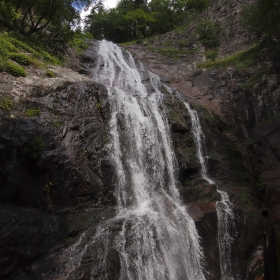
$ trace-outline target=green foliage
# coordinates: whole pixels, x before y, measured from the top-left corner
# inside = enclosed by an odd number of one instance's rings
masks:
[[[11,51],[12,52],[13,52],[17,50],[15,46],[10,42],[5,34],[1,34],[0,37],[0,56],[5,57],[7,57]]]
[[[87,4],[91,1],[87,0],[38,0],[34,1],[26,0],[1,0],[0,5],[0,24],[6,28],[11,30],[15,30],[22,34],[29,36],[35,33],[45,29],[50,26],[54,26],[59,27],[65,23],[69,25],[79,18],[79,14],[77,10],[72,5],[76,3],[83,4]]]
[[[209,6],[210,2],[209,0],[187,0],[186,3],[187,10],[189,10],[196,13],[200,13],[204,10]]]
[[[20,51],[27,52],[33,55],[34,57],[39,58],[40,58],[40,54],[33,48],[26,43],[24,43],[13,37],[9,37],[8,41],[14,45],[15,48],[16,46],[17,51]]]
[[[34,116],[39,116],[41,113],[41,109],[39,108],[28,108],[25,113],[25,116],[31,117]]]
[[[97,110],[98,109],[102,109],[102,107],[101,103],[98,102],[96,105]]]
[[[256,183],[256,187],[261,191],[263,191],[265,189],[266,185],[267,184],[263,181],[264,180],[260,178]]]
[[[35,136],[30,142],[24,150],[24,153],[38,166],[42,166],[43,162],[42,161],[42,155],[44,151],[45,147],[45,145],[43,142],[42,138],[39,136]]]
[[[55,128],[60,126],[60,122],[59,122],[56,120],[55,120],[52,125],[52,127],[56,127]]]
[[[9,111],[11,110],[12,106],[12,101],[9,99],[5,97],[3,97],[1,102],[0,104],[0,108],[1,106],[4,110]]]
[[[218,51],[214,49],[206,51],[205,55],[207,59],[209,59],[215,61],[218,56]]]
[[[48,69],[46,70],[46,74],[49,78],[53,78],[55,75],[56,74],[52,71]]]
[[[4,67],[5,71],[15,77],[25,77],[27,75],[25,69],[20,66],[12,62],[6,61],[4,65]]]
[[[178,59],[179,57],[186,56],[194,55],[197,51],[197,49],[195,48],[189,50],[185,50],[173,48],[156,48],[151,46],[147,46],[147,47],[150,51],[162,54],[164,56],[166,56],[174,59]]]
[[[8,56],[8,58],[14,61],[23,66],[27,66],[32,64],[32,59],[28,56],[22,53],[10,53]]]
[[[121,43],[134,40],[142,40],[143,38],[151,36],[155,34],[162,34],[175,28],[176,26],[181,24],[186,17],[185,10],[185,1],[179,0],[175,1],[167,0],[151,0],[150,2],[141,0],[136,1],[130,0],[121,0],[118,4],[116,8],[107,11],[102,8],[97,11],[93,10],[88,19],[88,26],[87,30],[92,33],[96,39],[102,39],[104,35],[106,39]]]
[[[244,6],[243,13],[243,24],[245,28],[249,31],[249,35],[253,42],[257,42],[258,46],[262,49],[268,49],[265,55],[266,59],[270,59],[273,64],[273,68],[280,70],[280,15],[280,9],[279,0],[255,0],[252,4],[248,4]]]
[[[207,20],[200,22],[197,26],[195,31],[198,36],[199,36],[199,40],[205,47],[205,48],[209,49],[217,47],[220,45],[220,33],[219,29],[212,21]]]
[[[220,68],[235,67],[237,71],[243,72],[248,70],[251,67],[256,64],[258,57],[258,48],[254,47],[251,48],[247,50],[238,52],[228,57],[214,61],[212,60],[208,60],[204,62],[197,64],[197,67],[202,68]]]
[[[186,47],[187,47],[190,42],[188,41],[190,40],[180,40],[178,43],[179,49],[181,50]]]

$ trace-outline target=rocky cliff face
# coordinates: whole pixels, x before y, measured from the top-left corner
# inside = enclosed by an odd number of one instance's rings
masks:
[[[267,246],[265,250],[267,258],[266,267],[266,279],[279,279],[279,232],[277,224],[279,223],[279,199],[278,194],[280,186],[279,175],[279,127],[279,82],[275,73],[271,74],[268,78],[262,77],[254,86],[246,88],[242,86],[250,77],[250,72],[241,72],[232,67],[224,69],[198,70],[195,65],[199,62],[205,60],[205,50],[196,39],[193,32],[195,21],[187,30],[180,32],[172,32],[142,44],[127,46],[135,58],[144,61],[155,72],[166,77],[172,86],[188,97],[190,101],[198,110],[206,136],[207,146],[210,156],[209,167],[213,176],[219,178],[223,184],[227,181],[239,185],[240,193],[236,192],[237,188],[227,185],[229,191],[234,193],[232,199],[238,205],[245,203],[248,210],[254,205],[255,211],[263,214],[263,219],[268,218],[268,225],[266,231]],[[245,32],[240,23],[240,13],[242,9],[242,3],[238,1],[218,1],[200,16],[210,19],[220,26],[223,35],[217,56],[222,57],[244,49],[249,46]],[[170,42],[170,47],[179,49],[179,43],[185,40],[192,42],[185,46],[185,50],[196,50],[195,54],[191,53],[178,55],[177,59],[163,56],[161,50],[166,42]],[[227,146],[234,153],[229,156],[232,160],[228,160],[224,148]],[[235,160],[243,161],[243,166],[239,165],[231,166]],[[259,227],[264,222],[259,220]],[[224,175],[232,177],[224,179]],[[221,132],[222,138],[218,136]]]
[[[91,82],[77,82],[64,88],[66,89],[52,88],[47,95],[41,89],[49,84],[43,80],[36,92],[30,95],[28,99],[22,98],[20,102],[14,99],[14,108],[9,112],[1,110],[0,140],[1,166],[0,172],[1,212],[1,268],[0,279],[42,279],[42,275],[56,266],[51,256],[72,244],[85,230],[97,225],[99,221],[103,220],[111,216],[114,211],[115,199],[113,194],[112,183],[114,172],[108,162],[105,146],[108,141],[108,121],[110,117],[110,109],[107,100],[105,87]],[[36,116],[27,116],[26,112],[33,112],[35,107],[40,113]],[[75,80],[88,78],[75,74]],[[72,82],[71,78],[65,81]]]
[[[106,245],[101,242],[86,253],[79,264],[72,262],[71,251],[76,245],[81,251],[87,245],[79,241],[83,235],[83,242],[89,242],[99,223],[114,216],[116,204],[113,185],[114,170],[109,163],[106,145],[110,139],[109,129],[110,109],[106,89],[90,80],[90,78],[62,68],[53,68],[56,78],[46,78],[42,72],[30,70],[28,78],[13,78],[1,73],[1,94],[15,103],[10,112],[0,108],[1,119],[0,124],[0,219],[1,223],[0,234],[0,272],[0,279],[59,279],[64,276],[70,279],[101,279],[106,274],[109,279],[118,279],[120,270],[119,259],[116,252],[108,250],[107,271],[102,271],[100,264],[100,252],[105,252],[111,241]],[[188,99],[194,108],[198,111],[202,127],[205,135],[209,174],[219,186],[228,192],[237,218],[236,249],[234,253],[240,270],[241,279],[263,279],[264,253],[266,257],[266,279],[279,279],[279,219],[280,189],[279,112],[279,86],[274,76],[266,83],[259,83],[253,88],[244,90],[240,85],[249,78],[249,73],[239,73],[233,68],[226,69],[198,70],[195,63],[206,58],[203,47],[192,57],[181,56],[178,60],[167,58],[150,50],[143,44],[128,47],[135,57],[143,61],[166,82]],[[178,163],[178,186],[183,201],[196,224],[205,256],[207,279],[220,279],[220,269],[217,257],[219,253],[217,238],[217,218],[215,202],[220,199],[215,185],[210,185],[201,179],[191,127],[190,117],[182,102],[173,95],[166,92],[164,102],[168,113],[173,143]],[[239,1],[218,1],[203,15],[220,22],[225,32],[219,52],[220,56],[248,47],[242,28],[237,20],[241,7]],[[182,33],[173,32],[154,39],[153,46],[158,47],[163,41],[171,40],[175,43],[188,37],[191,32],[187,30]],[[84,63],[88,67],[95,62],[89,51],[84,57]],[[191,49],[199,43],[193,43],[185,47]],[[91,74],[87,68],[84,73]]]
[[[114,170],[109,163],[106,147],[110,137],[108,123],[110,116],[110,106],[108,102],[106,90],[103,86],[92,82],[87,78],[71,72],[74,78],[69,80],[65,79],[62,85],[49,87],[55,81],[44,78],[29,78],[33,83],[20,79],[7,81],[7,76],[3,76],[6,88],[15,83],[27,92],[19,98],[6,90],[4,94],[14,100],[14,108],[9,112],[1,110],[2,117],[0,126],[1,162],[1,256],[1,279],[57,279],[62,276],[68,279],[89,279],[90,275],[95,279],[101,279],[106,274],[109,279],[119,279],[120,265],[117,253],[109,250],[116,228],[111,230],[112,236],[106,239],[106,244],[102,240],[84,254],[80,264],[72,260],[71,251],[84,250],[100,223],[114,215],[116,202],[113,188]],[[227,131],[229,124],[224,122],[214,113],[194,104],[198,111],[205,135],[208,158],[209,174],[229,193],[237,219],[236,248],[237,261],[242,279],[256,279],[263,274],[263,219],[258,211],[259,191],[248,186],[250,175],[242,165],[242,158],[234,139]],[[168,112],[174,146],[178,162],[178,186],[183,200],[196,224],[205,256],[205,268],[208,272],[207,279],[220,279],[220,269],[217,257],[219,253],[217,238],[217,216],[215,202],[220,199],[215,185],[210,185],[201,179],[191,127],[190,117],[182,102],[174,95],[166,92],[164,104]],[[107,271],[102,271],[100,251],[110,255],[107,266]],[[96,58],[87,56],[87,66],[91,65]],[[84,81],[73,84],[74,79]],[[29,112],[36,112],[30,116]]]

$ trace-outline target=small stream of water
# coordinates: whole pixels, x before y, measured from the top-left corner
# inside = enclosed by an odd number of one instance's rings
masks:
[[[218,222],[218,240],[220,256],[219,255],[221,274],[221,280],[240,280],[238,270],[232,263],[233,259],[232,254],[232,248],[234,240],[234,235],[236,234],[237,230],[234,212],[233,212],[229,198],[228,194],[224,191],[220,190],[217,185],[217,191],[221,197],[221,201],[216,201],[216,207]],[[196,111],[190,108],[190,106],[187,102],[183,102],[188,111],[191,117],[192,125],[192,131],[193,133],[197,151],[197,155],[201,168],[201,176],[210,184],[216,184],[208,176],[207,172],[206,155],[204,141],[204,135],[200,123],[198,115]]]

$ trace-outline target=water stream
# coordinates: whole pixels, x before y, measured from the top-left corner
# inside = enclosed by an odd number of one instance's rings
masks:
[[[218,237],[219,251],[220,255],[219,257],[221,273],[221,280],[236,280],[240,279],[238,270],[237,265],[233,265],[233,248],[234,237],[237,232],[236,221],[235,217],[228,194],[224,191],[220,190],[217,185],[217,191],[221,197],[221,201],[216,201],[216,207],[218,222]],[[190,115],[192,123],[192,131],[193,133],[197,151],[197,155],[201,168],[201,176],[210,184],[216,184],[208,176],[207,172],[206,155],[204,144],[204,135],[200,123],[198,115],[196,111],[190,108],[190,106],[187,102],[183,102],[188,111]]]
[[[121,266],[120,279],[144,279],[205,280],[202,262],[203,256],[199,243],[199,239],[194,222],[181,203],[176,185],[176,161],[171,142],[169,128],[166,113],[162,104],[161,82],[158,76],[150,72],[144,77],[144,72],[140,63],[136,63],[130,54],[113,43],[104,40],[99,43],[99,57],[94,77],[95,81],[107,86],[112,112],[110,123],[111,140],[109,147],[111,154],[111,162],[117,175],[115,188],[116,192],[118,212],[112,223],[121,221],[121,229],[115,237],[113,245],[119,254]],[[143,80],[150,82],[148,87],[144,86]]]

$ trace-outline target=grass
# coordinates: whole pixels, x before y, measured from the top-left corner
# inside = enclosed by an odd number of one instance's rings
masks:
[[[194,55],[197,51],[197,49],[196,48],[189,50],[185,50],[173,48],[168,48],[156,49],[156,48],[151,46],[147,46],[148,49],[153,52],[161,54],[161,55],[169,57],[174,59],[178,59],[179,57],[186,56]]]
[[[41,109],[39,108],[28,108],[25,113],[25,116],[31,117],[34,116],[39,116],[41,113]]]
[[[0,104],[0,108],[1,106],[4,110],[9,111],[11,110],[12,106],[12,102],[9,98],[3,97],[1,102]]]
[[[8,73],[15,77],[25,77],[27,75],[25,69],[22,67],[12,62],[6,61],[4,65],[4,70]]]
[[[246,71],[251,67],[255,65],[258,59],[258,51],[257,47],[254,46],[246,50],[238,52],[230,56],[220,59],[217,60],[209,59],[204,62],[199,63],[198,62],[197,67],[201,69],[206,68],[220,68],[235,67],[238,72],[242,72]]]
[[[61,64],[61,61],[56,57],[49,54],[40,43],[35,40],[31,38],[20,38],[18,34],[4,32],[0,34],[0,72],[4,71],[16,77],[22,76],[26,76],[26,72],[24,67],[31,65],[37,68],[47,67],[48,64],[57,65]]]
[[[8,58],[14,61],[23,66],[28,66],[32,64],[32,59],[27,55],[23,53],[10,53],[8,56]]]
[[[46,71],[46,75],[50,78],[56,77],[55,76],[55,72],[52,71],[48,69]]]

